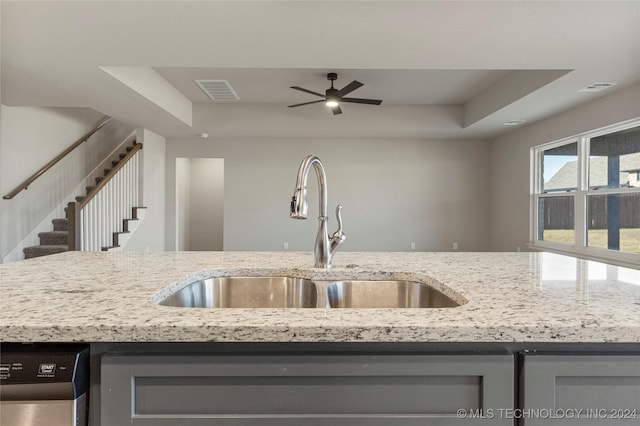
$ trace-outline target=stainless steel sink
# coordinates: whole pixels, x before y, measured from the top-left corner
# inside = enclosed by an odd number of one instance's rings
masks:
[[[313,282],[305,279],[286,277],[217,277],[194,282],[181,289],[159,302],[160,305],[180,307],[205,308],[315,308],[317,299],[316,287]]]
[[[409,281],[341,281],[332,283],[327,286],[328,303],[331,308],[439,308],[456,307],[460,305],[445,294],[425,284]]]
[[[177,307],[200,308],[444,308],[461,306],[455,300],[429,285],[414,281],[398,280],[377,281],[373,280],[313,280],[291,277],[251,277],[237,276],[211,278],[193,282],[157,302],[161,305]]]

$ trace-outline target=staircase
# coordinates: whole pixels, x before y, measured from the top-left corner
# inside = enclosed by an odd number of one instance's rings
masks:
[[[35,246],[27,247],[23,249],[25,259],[28,259],[73,250],[69,243],[69,213],[68,208],[65,208],[66,218],[52,219],[53,230],[39,233],[40,244]],[[116,172],[115,168],[135,149],[143,148],[135,142],[135,139],[131,145],[126,147],[125,151],[119,153],[119,158],[111,162],[111,168],[105,168],[102,175],[94,178],[95,184],[86,187],[86,195],[75,196],[76,202],[81,203],[88,197],[94,196],[101,188],[100,181],[111,179]],[[135,227],[137,222],[143,217],[145,211],[143,207],[132,207],[129,218],[122,219],[121,229],[113,232],[113,240],[112,244],[100,247],[103,251],[119,249],[124,239],[127,239],[130,233]]]

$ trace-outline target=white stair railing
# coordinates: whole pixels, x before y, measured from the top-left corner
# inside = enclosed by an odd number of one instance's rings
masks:
[[[135,207],[140,207],[140,165],[142,144],[136,144],[133,148],[87,195],[82,201],[69,203],[67,213],[69,221],[69,249],[81,251],[103,251],[114,246],[114,233],[124,232],[124,220],[133,218],[133,211]]]

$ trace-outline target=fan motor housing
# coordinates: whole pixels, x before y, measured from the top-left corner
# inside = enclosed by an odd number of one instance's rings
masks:
[[[325,94],[326,97],[329,97],[333,95],[338,92],[338,89],[336,89],[332,87],[333,88],[326,89]]]

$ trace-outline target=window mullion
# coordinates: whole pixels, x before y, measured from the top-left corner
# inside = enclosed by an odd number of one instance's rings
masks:
[[[575,244],[577,248],[582,249],[587,246],[587,193],[589,185],[588,179],[589,175],[589,138],[583,136],[578,139],[578,159],[577,163],[578,167],[578,184],[574,202],[575,210]]]
[[[531,177],[530,194],[531,194],[530,201],[530,241],[534,242],[538,241],[538,233],[539,235],[538,226],[539,222],[538,207],[539,202],[538,199],[541,192],[543,156],[543,150],[533,150],[530,159],[530,165],[532,173]]]

